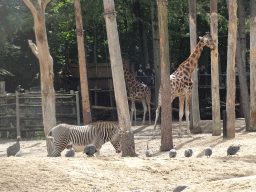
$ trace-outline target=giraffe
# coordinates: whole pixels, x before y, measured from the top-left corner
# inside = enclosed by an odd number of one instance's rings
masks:
[[[151,124],[150,102],[151,100],[151,91],[148,87],[147,85],[138,82],[133,74],[131,74],[131,73],[128,66],[128,61],[123,61],[123,65],[125,81],[126,83],[127,93],[131,100],[131,110],[130,114],[131,122],[132,125],[133,116],[134,114],[135,123],[136,125],[136,112],[135,99],[138,99],[142,101],[144,112],[142,126],[145,122],[145,118],[147,110],[148,108],[149,114],[149,124]]]
[[[191,75],[195,68],[196,68],[198,60],[200,57],[203,50],[204,46],[208,46],[211,49],[215,49],[215,46],[209,33],[206,33],[203,37],[199,37],[199,41],[196,47],[190,56],[181,64],[179,66],[174,73],[170,75],[171,97],[171,103],[177,97],[179,97],[179,136],[182,136],[181,129],[181,123],[184,112],[184,101],[185,103],[185,110],[187,129],[188,134],[191,136],[190,130],[189,127],[189,105],[191,96],[191,92],[193,87],[193,82],[191,79]],[[161,98],[162,86],[161,84],[159,91],[158,101],[158,105],[156,111],[156,117],[154,127],[154,131],[156,128],[156,126],[159,115],[161,104]]]

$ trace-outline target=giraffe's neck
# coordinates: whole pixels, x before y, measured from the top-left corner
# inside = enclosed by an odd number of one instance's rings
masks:
[[[185,71],[183,70],[187,71],[189,77],[190,77],[193,71],[194,71],[203,50],[204,46],[204,45],[203,41],[200,40],[197,45],[196,47],[190,56],[180,65],[176,71],[178,72],[181,71]]]
[[[127,88],[129,88],[134,87],[138,85],[138,81],[136,80],[135,76],[131,74],[129,70],[125,68],[124,71],[124,75]]]

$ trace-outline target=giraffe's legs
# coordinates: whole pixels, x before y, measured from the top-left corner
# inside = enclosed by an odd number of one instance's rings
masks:
[[[190,137],[191,135],[189,121],[189,112],[190,114],[189,109],[190,99],[191,95],[188,95],[186,98],[185,107],[185,111],[186,115],[185,113],[186,117],[187,131],[187,132],[189,135]]]
[[[148,109],[149,115],[149,123],[151,126],[151,113],[150,100],[147,100]]]
[[[154,126],[154,130],[155,130],[157,125],[157,121],[159,117],[160,110],[161,106],[159,103],[156,110],[156,114]]]
[[[146,111],[147,113],[147,107],[146,100],[144,99],[142,99],[142,103],[144,111],[143,117],[143,121],[141,125],[144,125],[145,121]]]
[[[132,99],[131,104],[131,113],[130,111],[131,124],[132,126],[133,114],[134,116],[135,121],[134,125],[136,125],[136,110],[135,101],[136,100]]]
[[[180,96],[179,99],[179,129],[178,133],[180,137],[182,136],[181,125],[182,122],[182,118],[184,114],[184,106],[185,96]]]

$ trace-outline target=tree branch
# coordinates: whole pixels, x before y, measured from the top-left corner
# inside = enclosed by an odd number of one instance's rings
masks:
[[[35,56],[39,59],[38,56],[38,49],[36,45],[31,41],[33,40],[28,40],[29,45],[31,49]]]
[[[47,5],[51,0],[43,0],[43,6],[44,10]]]
[[[31,1],[29,0],[23,0],[24,2],[31,11],[33,15],[36,15],[37,12],[35,7]]]

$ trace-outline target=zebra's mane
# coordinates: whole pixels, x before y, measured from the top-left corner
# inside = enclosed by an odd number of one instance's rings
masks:
[[[88,125],[93,125],[95,126],[96,124],[96,128],[99,129],[106,129],[104,130],[108,129],[112,129],[111,130],[119,128],[119,126],[118,122],[110,121],[96,121],[98,122],[93,122]]]

